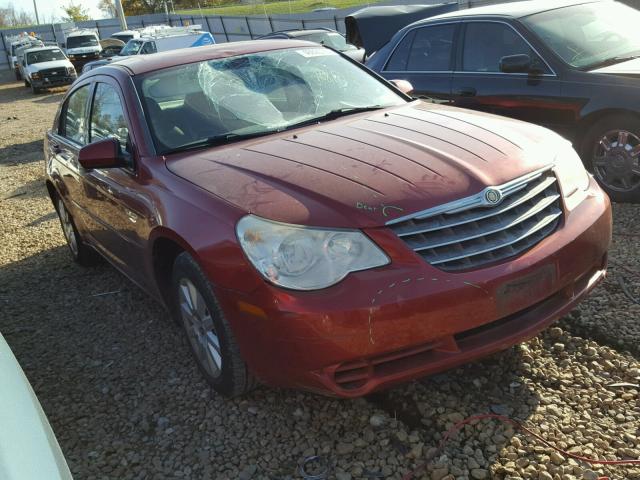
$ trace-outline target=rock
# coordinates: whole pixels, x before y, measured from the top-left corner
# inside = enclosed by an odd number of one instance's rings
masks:
[[[354,445],[350,443],[342,443],[342,442],[337,444],[336,449],[337,453],[340,455],[345,455],[351,453],[354,449]]]
[[[441,480],[446,476],[449,474],[449,469],[446,465],[445,467],[439,468],[434,469],[431,474],[431,480]]]
[[[372,427],[377,428],[382,427],[386,422],[386,418],[382,415],[379,414],[375,414],[370,417],[369,422]]]
[[[553,477],[549,472],[545,471],[540,471],[538,474],[538,480],[553,480]]]
[[[257,466],[255,465],[250,465],[245,468],[240,472],[239,476],[239,480],[247,480],[251,479],[256,472],[257,470]]]
[[[337,472],[335,475],[336,480],[350,480],[352,479],[352,475],[350,473],[344,472]]]
[[[597,473],[592,470],[585,470],[582,475],[582,479],[585,480],[598,480],[599,476],[598,473]]]
[[[162,417],[162,416],[157,419],[157,425],[160,430],[164,430],[167,429],[170,423],[168,418],[166,417]]]
[[[476,480],[482,480],[487,479],[489,478],[489,474],[488,470],[476,468],[471,470],[471,477]]]
[[[560,465],[564,463],[565,459],[562,455],[555,451],[551,451],[550,458],[552,462],[556,465]]]

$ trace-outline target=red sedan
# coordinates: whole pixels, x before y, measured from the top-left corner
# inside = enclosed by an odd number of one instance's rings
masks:
[[[567,141],[546,129],[514,120],[414,100],[358,64],[329,49],[305,42],[278,40],[217,45],[124,60],[83,74],[65,96],[45,143],[46,182],[74,259],[84,265],[92,262],[98,253],[166,306],[183,326],[203,375],[217,391],[227,395],[242,394],[258,382],[352,398],[466,363],[527,339],[573,308],[604,277],[611,232],[610,204]]]

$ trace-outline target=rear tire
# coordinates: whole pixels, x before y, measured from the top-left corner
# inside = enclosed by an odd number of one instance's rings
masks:
[[[183,327],[194,357],[202,374],[215,391],[225,396],[232,397],[245,394],[257,386],[257,381],[249,371],[241,355],[231,328],[215,296],[211,285],[203,271],[190,254],[184,252],[175,259],[172,275],[172,288],[173,312],[177,320]]]
[[[607,193],[611,199],[617,202],[640,203],[640,119],[631,115],[617,114],[604,117],[596,122],[586,133],[581,144],[581,155],[586,166],[593,174],[599,184]]]
[[[60,196],[56,195],[54,203],[69,250],[74,261],[79,264],[86,267],[95,265],[100,262],[100,257],[97,252],[84,243],[76,227],[73,219],[66,207]]]

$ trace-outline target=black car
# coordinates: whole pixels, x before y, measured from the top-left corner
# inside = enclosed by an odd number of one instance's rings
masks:
[[[300,30],[286,30],[273,32],[265,35],[258,38],[258,40],[269,39],[293,39],[310,41],[328,46],[342,53],[359,62],[363,62],[365,53],[364,49],[355,46],[347,42],[345,38],[340,32],[326,28],[316,28],[318,29]]]
[[[640,11],[610,0],[573,2],[533,0],[461,10],[412,23],[395,34],[390,41],[367,60],[367,66],[388,79],[407,79],[414,87],[413,95],[452,105],[504,115],[539,124],[553,129],[571,141],[586,165],[614,200],[640,202]]]

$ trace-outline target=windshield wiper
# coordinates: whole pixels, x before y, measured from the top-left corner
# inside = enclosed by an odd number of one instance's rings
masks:
[[[269,130],[246,134],[241,134],[229,133],[213,136],[206,139],[200,140],[182,145],[178,147],[167,150],[163,152],[164,155],[198,149],[222,145],[249,139],[268,135],[279,131],[281,130]]]
[[[612,57],[593,64],[588,65],[581,68],[584,70],[591,70],[608,66],[640,58],[640,55],[636,54],[637,55],[632,55]]]
[[[378,105],[373,106],[361,107],[346,107],[332,110],[320,116],[298,122],[287,126],[284,130],[288,130],[307,125],[311,125],[353,114],[384,109],[385,107]]]

